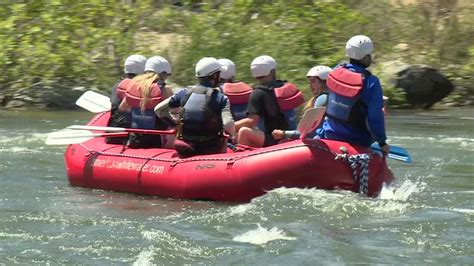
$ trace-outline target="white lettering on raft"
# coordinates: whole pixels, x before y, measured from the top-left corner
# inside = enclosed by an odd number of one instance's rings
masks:
[[[164,166],[147,164],[143,166],[143,164],[139,163],[135,163],[131,161],[127,160],[119,161],[115,161],[107,159],[96,159],[93,164],[93,167],[103,168],[110,169],[117,169],[121,170],[134,171],[149,172],[155,174],[163,174],[165,169],[165,167]]]

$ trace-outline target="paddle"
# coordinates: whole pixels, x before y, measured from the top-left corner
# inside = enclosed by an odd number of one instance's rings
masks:
[[[304,114],[301,120],[297,125],[297,129],[300,133],[300,139],[304,139],[307,134],[317,128],[321,122],[325,114],[326,108],[324,107],[316,107],[314,108],[308,109]]]
[[[76,101],[76,105],[77,105],[91,112],[95,113],[99,113],[103,112],[108,111],[111,109],[111,103],[109,97],[106,96],[95,92],[93,91],[87,91]]]
[[[65,145],[72,144],[81,143],[95,137],[121,137],[126,136],[130,133],[152,134],[157,135],[174,135],[176,130],[152,130],[136,129],[126,128],[112,127],[90,126],[84,126],[76,125],[69,127],[65,130],[56,131],[49,134],[45,142],[48,145]],[[97,131],[111,131],[104,133],[95,133],[90,130]]]
[[[401,147],[395,146],[390,145],[390,150],[388,156],[388,158],[400,161],[407,163],[411,163],[412,159],[410,155],[407,150]],[[372,143],[371,147],[375,152],[382,153],[382,151],[380,147],[377,143]]]
[[[53,132],[48,134],[47,138],[45,142],[48,145],[64,145],[80,143],[96,137],[120,137],[127,136],[128,133],[124,132],[116,133],[96,133],[89,131],[65,130]]]
[[[176,133],[175,129],[171,130],[159,130],[139,129],[127,128],[115,127],[93,126],[73,125],[68,127],[67,128],[67,129],[80,130],[86,130],[101,131],[116,132],[137,133],[142,134],[163,135],[172,135]]]

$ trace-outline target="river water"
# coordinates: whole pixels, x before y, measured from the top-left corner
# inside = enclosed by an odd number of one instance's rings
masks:
[[[0,111],[0,264],[77,264],[98,265],[109,264],[144,265],[159,264],[267,264],[288,265],[373,263],[380,264],[473,264],[474,257],[474,109],[428,111],[391,111],[386,118],[390,143],[407,148],[415,161],[410,164],[388,160],[397,180],[393,185],[384,189],[379,198],[371,199],[348,192],[311,189],[277,189],[246,204],[229,204],[209,202],[174,200],[71,187],[65,173],[63,158],[64,147],[44,145],[44,140],[48,132],[88,121],[90,113],[78,112]]]

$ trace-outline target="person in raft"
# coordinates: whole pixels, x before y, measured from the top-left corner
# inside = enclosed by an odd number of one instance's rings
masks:
[[[222,153],[226,153],[227,149],[226,140],[224,136],[224,130],[233,139],[235,135],[234,121],[231,114],[229,102],[227,98],[220,90],[218,86],[220,81],[221,65],[214,57],[204,57],[196,63],[195,72],[200,84],[186,88],[180,91],[174,95],[167,101],[160,104],[155,108],[155,112],[159,117],[163,117],[170,113],[174,114],[178,114],[177,134],[174,146],[180,157],[186,157],[198,155]]]
[[[231,111],[234,121],[237,121],[247,117],[246,111],[252,90],[251,86],[243,82],[235,81],[236,69],[234,62],[230,60],[225,58],[217,59],[221,65],[220,83],[219,86],[222,92],[228,97],[230,104]]]
[[[124,97],[126,89],[130,82],[134,77],[143,73],[145,69],[145,65],[147,58],[141,55],[135,54],[127,57],[124,63],[124,72],[120,81],[115,84],[112,89],[110,100],[111,100],[111,111],[110,118],[108,122],[107,126],[114,127],[124,127],[128,126],[130,113],[128,112],[121,112],[117,110],[121,102]],[[107,137],[106,142],[110,144],[124,144],[127,138],[125,137]]]
[[[130,111],[130,122],[128,127],[142,129],[167,129],[168,125],[155,116],[154,109],[157,104],[173,95],[171,87],[167,86],[165,82],[169,75],[171,75],[171,67],[168,61],[164,58],[160,56],[153,56],[147,60],[145,65],[144,74],[139,75],[134,78],[127,87],[124,97],[119,107],[119,111]],[[162,140],[160,135],[142,134],[135,134],[131,133],[129,137],[127,145],[131,148],[141,148],[162,147]]]
[[[313,96],[306,104],[304,108],[304,112],[311,108],[318,107],[325,107],[327,103],[327,91],[326,81],[329,74],[332,70],[332,68],[325,66],[315,66],[309,70],[306,76],[308,80],[311,91]],[[272,131],[272,136],[277,140],[287,138],[292,139],[296,139],[300,138],[300,132],[296,130],[288,130],[284,131],[280,129],[276,129]],[[306,137],[313,138],[316,134],[316,130],[306,135]]]
[[[317,134],[322,138],[345,141],[357,145],[365,146],[369,147],[375,140],[379,145],[383,153],[387,154],[390,148],[386,141],[385,125],[383,108],[384,104],[382,89],[378,78],[366,69],[371,65],[374,46],[372,41],[369,37],[362,35],[357,35],[349,39],[346,44],[346,54],[350,60],[349,64],[343,64],[333,70],[329,75],[327,81],[327,85],[329,90],[327,107],[326,118],[321,131]]]
[[[277,144],[277,140],[271,134],[274,129],[280,129],[285,130],[289,129],[288,122],[277,101],[274,89],[283,87],[286,82],[276,79],[276,61],[271,57],[267,55],[263,55],[254,59],[251,64],[251,72],[257,83],[253,88],[247,110],[247,117],[236,122],[236,129],[238,129],[238,134],[237,141],[240,144],[256,147],[265,147]],[[257,128],[260,119],[264,119],[264,131]]]

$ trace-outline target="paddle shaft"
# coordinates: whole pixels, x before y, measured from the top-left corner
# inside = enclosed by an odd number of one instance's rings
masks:
[[[114,132],[138,133],[140,134],[161,135],[173,135],[177,132],[174,130],[161,130],[139,129],[128,128],[114,127],[92,126],[72,125],[74,126],[69,126],[68,129],[83,130],[101,131]]]

